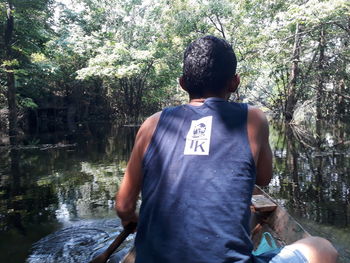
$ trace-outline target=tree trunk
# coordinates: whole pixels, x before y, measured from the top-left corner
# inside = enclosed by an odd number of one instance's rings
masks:
[[[345,94],[345,83],[344,79],[341,79],[339,82],[338,86],[337,84],[338,93],[336,99],[337,104],[336,105],[336,111],[341,117],[342,119],[345,112],[345,104],[344,97],[338,94]]]
[[[7,86],[8,90],[7,92],[7,96],[9,111],[9,129],[10,143],[15,145],[15,138],[14,138],[17,134],[17,111],[16,94],[15,79],[13,66],[11,64],[13,59],[12,48],[12,41],[14,26],[14,19],[13,14],[14,8],[11,0],[6,3],[8,4],[7,11],[7,16],[5,32],[4,41],[5,39],[5,48],[6,60],[10,62],[6,67],[7,77]]]
[[[322,138],[321,131],[322,107],[324,99],[324,92],[325,70],[324,72],[325,64],[325,36],[324,27],[322,26],[320,31],[319,46],[319,50],[318,71],[318,83],[316,93],[317,91],[316,98],[316,112],[317,118],[316,125],[317,143],[319,147],[322,143],[321,138]]]
[[[294,42],[293,51],[292,65],[290,79],[287,91],[287,97],[285,107],[285,111],[284,113],[286,121],[291,121],[293,117],[294,109],[298,99],[297,94],[297,81],[299,73],[299,63],[302,37],[301,36],[301,27],[298,22],[296,25]]]
[[[285,134],[287,154],[286,155],[286,170],[290,172],[286,173],[291,176],[292,182],[288,186],[293,207],[298,214],[301,215],[301,209],[303,205],[300,200],[299,172],[299,162],[298,164],[299,156],[299,152],[297,148],[296,141],[291,125],[289,123],[285,123]]]
[[[319,56],[317,70],[318,70],[316,96],[316,124],[317,146],[317,151],[321,153],[322,139],[323,138],[322,133],[322,107],[324,99],[324,94],[325,68],[325,47],[326,49],[325,42],[326,44],[325,37],[325,33],[324,28],[322,25],[320,30],[319,45]],[[317,197],[316,201],[318,205],[317,206],[318,208],[316,212],[316,221],[320,222],[322,218],[322,212],[319,204],[323,203],[323,192],[322,187],[323,183],[324,163],[324,159],[321,155],[315,158],[318,159],[316,172],[315,177],[315,181],[317,192]]]

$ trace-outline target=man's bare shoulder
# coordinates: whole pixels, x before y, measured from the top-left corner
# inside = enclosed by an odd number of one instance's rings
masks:
[[[156,128],[162,112],[161,111],[152,115],[145,120],[141,126],[137,134],[135,143],[135,147],[138,147],[142,156],[145,153],[148,146],[150,142],[154,132]]]
[[[151,122],[149,123],[154,124],[158,123],[159,119],[161,115],[162,111],[161,111],[154,113],[154,114],[147,118],[145,122]]]
[[[152,115],[145,120],[141,126],[139,132],[147,132],[147,133],[151,130],[156,128],[157,125],[161,115],[162,111],[161,111]]]
[[[264,126],[268,125],[268,121],[267,120],[266,115],[262,110],[257,107],[249,105],[248,110],[248,122],[253,125],[257,125],[260,126],[260,125]]]

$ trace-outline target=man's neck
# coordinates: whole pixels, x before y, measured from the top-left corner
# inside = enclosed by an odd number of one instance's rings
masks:
[[[214,96],[206,96],[199,98],[191,98],[190,96],[189,104],[196,106],[201,105],[202,105],[207,98],[219,98],[224,100],[228,100],[228,96],[212,95]]]

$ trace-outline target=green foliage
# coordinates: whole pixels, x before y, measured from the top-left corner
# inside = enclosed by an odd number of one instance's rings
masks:
[[[285,112],[286,102],[290,99],[292,70],[296,28],[300,26],[300,54],[297,62],[298,68],[295,87],[295,107],[307,100],[317,100],[320,95],[326,104],[335,108],[334,100],[341,101],[348,96],[350,51],[348,47],[350,4],[345,0],[308,1],[218,0],[211,1],[201,0],[125,0],[75,0],[66,5],[59,1],[38,0],[26,1],[13,1],[15,8],[15,40],[13,46],[15,60],[4,60],[4,53],[0,53],[1,63],[0,76],[4,80],[5,66],[14,67],[21,104],[31,107],[47,105],[47,101],[61,101],[57,107],[69,107],[73,105],[77,109],[75,119],[118,117],[135,119],[149,115],[167,105],[186,101],[186,96],[178,86],[177,80],[181,73],[183,51],[190,42],[201,36],[209,34],[224,38],[232,44],[239,59],[238,71],[241,77],[240,99],[260,104],[277,113]],[[7,1],[0,0],[0,31],[5,28]],[[325,32],[324,59],[320,54],[320,31]],[[0,88],[5,92],[3,80]],[[0,48],[5,44],[0,38]]]
[[[20,98],[19,100],[19,104],[21,107],[34,109],[38,107],[38,105],[30,98]]]
[[[1,88],[1,96],[5,97],[6,91],[6,72],[11,71],[15,74],[16,80],[16,85],[18,89],[19,105],[26,108],[34,108],[38,105],[33,101],[37,99],[37,96],[27,97],[28,94],[36,94],[40,93],[38,89],[38,84],[33,82],[33,77],[37,72],[37,67],[32,63],[31,58],[32,54],[36,52],[41,52],[44,48],[46,43],[51,37],[51,26],[48,21],[51,15],[51,10],[52,0],[36,0],[28,1],[12,0],[13,10],[12,12],[14,21],[13,36],[11,42],[11,59],[6,59],[5,46],[5,38],[0,38],[0,72],[1,80],[0,85],[4,88]],[[0,34],[4,37],[7,24],[7,11],[10,1],[1,0],[0,5]],[[0,107],[6,106],[0,99],[0,101]]]

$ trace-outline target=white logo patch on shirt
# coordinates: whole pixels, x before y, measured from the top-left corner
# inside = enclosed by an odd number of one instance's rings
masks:
[[[186,138],[186,142],[184,151],[184,155],[209,155],[210,144],[212,124],[212,116],[208,116],[197,120],[193,120],[192,122]]]

